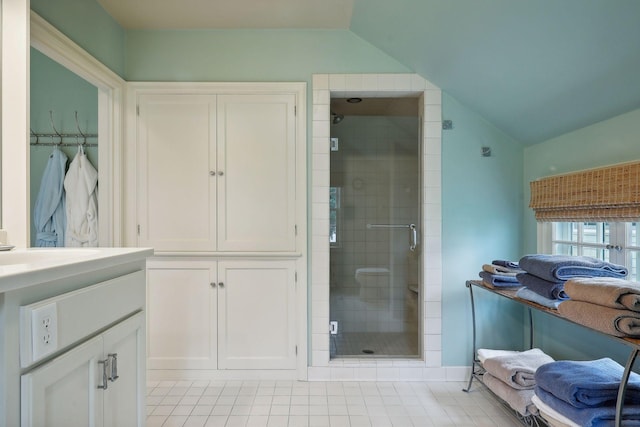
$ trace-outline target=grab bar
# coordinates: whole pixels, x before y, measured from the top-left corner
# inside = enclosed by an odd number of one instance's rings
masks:
[[[411,251],[415,251],[417,244],[417,229],[416,225],[412,223],[413,224],[367,224],[367,229],[382,228],[408,228],[410,231],[410,243],[409,248]]]

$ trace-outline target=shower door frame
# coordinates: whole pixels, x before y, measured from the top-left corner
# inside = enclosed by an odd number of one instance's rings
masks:
[[[310,306],[311,310],[309,380],[400,380],[404,379],[421,380],[463,378],[467,371],[442,367],[442,258],[441,145],[442,133],[441,90],[417,74],[315,74],[312,79],[313,100],[311,178],[312,182],[310,198],[311,225],[310,242]],[[422,131],[421,146],[422,216],[419,227],[422,244],[422,258],[420,262],[421,290],[420,304],[422,315],[420,319],[422,348],[420,359],[350,359],[347,365],[341,358],[330,360],[329,308],[329,175],[330,97],[413,97],[420,96],[421,127]]]

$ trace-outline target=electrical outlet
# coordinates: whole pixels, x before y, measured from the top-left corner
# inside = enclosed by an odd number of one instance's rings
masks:
[[[330,334],[332,335],[336,335],[338,332],[338,321],[330,321]]]
[[[38,360],[47,355],[52,353],[57,350],[57,340],[58,336],[57,325],[57,307],[56,303],[51,303],[40,307],[33,309],[31,315],[32,350],[33,356],[33,360]]]

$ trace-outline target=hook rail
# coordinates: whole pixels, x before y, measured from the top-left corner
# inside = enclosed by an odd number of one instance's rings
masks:
[[[49,114],[50,124],[53,131],[48,133],[35,132],[30,128],[30,134],[31,138],[35,138],[35,141],[30,141],[30,145],[35,146],[74,146],[81,145],[85,147],[97,147],[98,143],[88,143],[87,138],[98,138],[98,133],[85,133],[81,130],[78,119],[78,112],[75,110],[75,122],[78,133],[62,133],[58,131],[54,124],[53,115],[53,111],[50,109]],[[40,138],[49,138],[52,142],[41,142]],[[64,142],[64,139],[71,139],[72,137],[77,142]],[[56,142],[52,141],[55,137],[59,140]],[[82,142],[78,141],[82,138]]]

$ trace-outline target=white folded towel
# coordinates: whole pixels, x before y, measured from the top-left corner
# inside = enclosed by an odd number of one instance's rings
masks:
[[[532,403],[538,408],[539,412],[542,416],[548,423],[552,427],[580,427],[580,426],[559,412],[549,406],[540,399],[535,394],[532,397]]]
[[[485,370],[515,389],[532,389],[536,386],[535,376],[536,370],[541,366],[548,363],[554,362],[554,359],[546,354],[538,348],[534,348],[526,351],[518,352],[514,354],[504,355],[487,358],[483,364]]]
[[[518,351],[506,350],[484,349],[482,348],[477,350],[478,359],[483,365],[487,358],[515,354],[519,353]]]

